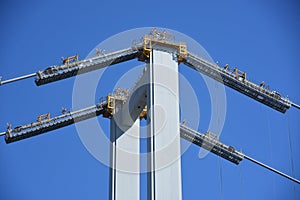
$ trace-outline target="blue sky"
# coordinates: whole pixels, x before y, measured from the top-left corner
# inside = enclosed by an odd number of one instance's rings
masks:
[[[7,1],[0,2],[0,76],[7,79],[44,69],[51,65],[60,63],[60,57],[78,53],[82,59],[100,42],[113,35],[129,29],[141,27],[164,27],[176,30],[193,38],[205,48],[215,61],[226,63],[244,70],[251,79],[258,83],[263,80],[274,89],[299,104],[300,100],[299,80],[300,30],[299,2],[295,1],[186,1],[182,2],[168,1],[153,1],[149,2],[135,1],[32,1]],[[33,138],[7,145],[0,139],[0,199],[10,200],[21,199],[108,199],[108,168],[96,160],[83,146],[74,125]],[[220,140],[241,150],[246,154],[297,178],[300,179],[300,146],[299,123],[300,111],[293,108],[282,114],[256,102],[232,90],[226,88],[227,112],[225,124]],[[199,148],[193,145],[182,155],[183,199],[300,199],[300,186],[294,183],[245,160],[238,167],[211,154],[202,159],[198,158]],[[63,81],[39,87],[35,86],[33,79],[0,86],[1,101],[0,108],[0,130],[5,131],[7,121],[16,126],[33,122],[39,114],[50,112],[54,115],[59,114],[61,107],[71,108],[74,77]],[[210,118],[208,93],[205,89],[204,81],[193,71],[181,66],[182,73],[188,76],[200,100],[201,118],[200,131],[204,131],[207,123]],[[105,95],[114,85],[124,71],[117,67],[112,67],[107,73],[107,81],[98,95]],[[145,199],[146,184],[144,181],[141,199]],[[99,121],[108,127],[108,119],[99,118]]]

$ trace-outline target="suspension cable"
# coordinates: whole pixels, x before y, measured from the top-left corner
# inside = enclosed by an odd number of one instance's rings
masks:
[[[290,124],[289,117],[289,112],[287,115],[287,132],[289,147],[289,156],[291,168],[291,175],[294,176],[294,168],[293,153],[292,149],[291,136]],[[294,185],[293,186],[293,194],[295,200],[296,198],[296,189]]]
[[[261,166],[274,172],[282,176],[295,182],[299,184],[300,184],[300,181],[288,175],[273,168],[254,159],[246,155],[244,155],[244,158],[252,162]]]
[[[270,159],[270,163],[273,163],[273,152],[272,154],[273,150],[272,140],[271,127],[271,122],[269,114],[267,111],[265,111],[267,119],[267,130],[269,142]],[[276,195],[274,194],[276,193],[275,186],[274,175],[272,178],[272,189],[273,199]]]
[[[239,165],[239,169],[240,181],[240,200],[243,200],[244,199],[243,190],[243,182],[242,169],[242,165]]]
[[[10,83],[21,80],[29,78],[36,76],[36,73],[31,73],[33,74],[30,74],[14,78],[2,81],[1,80],[0,78],[0,85],[2,85]]]
[[[219,184],[220,192],[220,199],[223,200],[224,199],[223,190],[223,185],[222,170],[222,161],[220,156],[219,159],[219,180],[220,186]]]

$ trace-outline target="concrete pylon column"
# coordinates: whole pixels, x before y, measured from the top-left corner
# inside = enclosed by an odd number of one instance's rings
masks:
[[[182,194],[180,144],[179,115],[178,82],[178,65],[176,57],[170,53],[153,49],[150,55],[150,59],[148,67],[150,82],[148,90],[147,99],[148,113],[147,117],[148,123],[148,175],[147,179],[148,195],[148,200],[182,200]]]
[[[111,141],[110,154],[111,165],[110,172],[110,177],[109,200],[140,200],[140,160],[139,156],[140,152],[140,143],[139,139],[140,127],[140,119],[138,118],[130,125],[124,125],[119,117],[121,113],[117,113],[111,118],[110,129],[110,137]],[[116,108],[121,107],[116,102]]]

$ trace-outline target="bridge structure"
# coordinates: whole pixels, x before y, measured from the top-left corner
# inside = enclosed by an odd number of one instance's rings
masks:
[[[39,116],[36,122],[12,128],[8,123],[7,130],[1,133],[5,138],[6,143],[11,143],[38,135],[88,119],[102,115],[110,120],[110,176],[109,181],[110,187],[109,196],[110,200],[140,199],[140,156],[140,142],[139,138],[140,130],[140,120],[147,119],[147,148],[148,152],[147,165],[147,195],[149,200],[165,200],[182,199],[180,137],[217,155],[237,165],[245,159],[259,165],[299,184],[300,181],[258,161],[237,150],[232,146],[227,145],[221,142],[217,133],[211,133],[208,129],[207,133],[201,133],[188,127],[185,123],[180,123],[179,100],[178,65],[182,63],[191,68],[279,112],[284,113],[292,106],[300,110],[300,106],[275,91],[271,90],[263,84],[256,84],[247,79],[247,74],[236,68],[231,69],[226,65],[222,67],[215,63],[210,62],[190,52],[185,43],[171,41],[167,33],[154,29],[148,34],[144,35],[140,43],[128,48],[105,54],[98,54],[94,57],[78,61],[78,54],[69,59],[65,58],[63,64],[51,66],[44,70],[31,74],[7,80],[1,81],[0,86],[24,79],[34,77],[37,86],[43,85],[100,69],[116,64],[135,59],[147,64],[132,90],[129,91],[118,89],[104,98],[96,105],[78,110],[67,112],[63,109],[62,114],[51,118],[50,113]],[[164,115],[161,114],[161,108],[164,108]]]

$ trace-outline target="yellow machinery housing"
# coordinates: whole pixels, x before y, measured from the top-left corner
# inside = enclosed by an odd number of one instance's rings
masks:
[[[185,58],[187,54],[187,47],[185,43],[175,43],[169,40],[173,37],[172,35],[168,35],[166,31],[164,31],[160,32],[155,29],[154,28],[151,32],[143,37],[143,53],[146,57],[146,59],[148,59],[152,50],[152,47],[156,44],[164,45],[165,46],[169,46],[177,49],[177,53],[178,57],[177,56],[178,63],[182,62]]]

